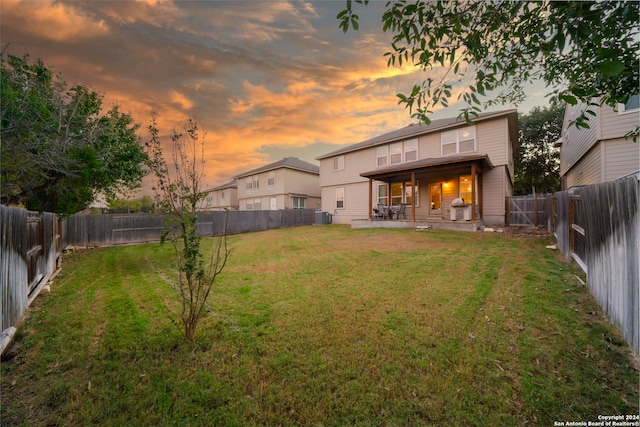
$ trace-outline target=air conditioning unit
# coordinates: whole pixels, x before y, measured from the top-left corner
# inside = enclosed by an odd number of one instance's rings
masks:
[[[316,211],[315,214],[315,224],[318,225],[331,224],[332,220],[332,215],[328,212],[320,211]]]

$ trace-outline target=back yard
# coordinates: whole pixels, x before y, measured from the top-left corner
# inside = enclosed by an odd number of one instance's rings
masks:
[[[174,290],[161,277],[171,274],[171,246],[158,244],[104,248],[69,254],[49,293],[44,291],[35,302],[2,360],[2,425],[416,425],[552,425],[556,422],[598,421],[598,415],[639,414],[639,377],[626,345],[576,277],[581,274],[555,251],[544,248],[552,239],[443,231],[381,230],[353,230],[343,225],[301,227],[231,236],[232,256],[210,299],[210,311],[199,327],[196,344],[185,343],[171,319],[178,319],[178,300]]]

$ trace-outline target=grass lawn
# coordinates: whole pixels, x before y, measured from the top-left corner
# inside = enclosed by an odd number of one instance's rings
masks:
[[[598,415],[639,414],[639,374],[634,368],[629,349],[576,277],[580,271],[565,262],[557,251],[544,248],[551,239],[434,230],[354,230],[342,225],[302,227],[230,236],[232,255],[209,300],[210,311],[199,326],[196,344],[185,343],[172,320],[179,321],[176,291],[160,277],[172,274],[172,247],[158,244],[102,248],[69,254],[49,293],[45,291],[36,300],[1,363],[1,425],[208,425],[383,425],[387,426],[446,425],[510,426],[553,425],[555,421],[597,421]]]

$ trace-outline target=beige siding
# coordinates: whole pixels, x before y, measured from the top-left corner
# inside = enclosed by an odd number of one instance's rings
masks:
[[[595,184],[596,183],[602,182],[601,165],[602,160],[601,153],[601,144],[597,144],[566,174],[567,180],[567,188],[578,186]]]
[[[322,187],[321,210],[333,214],[333,222],[339,224],[348,224],[353,219],[367,219],[369,216],[369,197],[368,190],[369,186],[368,182]],[[344,208],[336,208],[336,188],[344,188],[345,192]]]
[[[476,137],[477,139],[476,148],[479,153],[484,153],[488,154],[494,166],[506,165],[508,162],[509,145],[508,122],[507,117],[487,122],[482,122],[476,126]]]
[[[247,203],[254,203],[255,200],[259,199],[261,203],[260,209],[265,210],[270,209],[270,199],[275,196],[277,200],[277,209],[287,209],[292,208],[292,202],[291,193],[300,194],[305,194],[309,196],[307,200],[307,207],[319,207],[318,200],[320,196],[320,190],[319,177],[317,174],[300,171],[287,168],[280,168],[273,171],[264,172],[251,176],[238,179],[238,195],[240,210],[246,210]],[[247,179],[251,179],[253,176],[257,176],[259,181],[259,188],[246,189]],[[275,176],[275,181],[273,185],[268,184],[269,177]]]
[[[585,104],[579,104],[575,106],[569,106],[565,112],[562,131],[563,139],[562,147],[560,157],[560,176],[565,175],[596,143],[599,138],[600,132],[600,107],[593,107],[593,110],[597,115],[589,120],[589,129],[580,128],[580,130],[573,125],[569,126],[570,122],[577,118],[581,110],[585,108]]]
[[[440,133],[436,133],[423,136],[419,138],[419,150],[418,154],[420,159],[431,158],[437,158],[442,157],[441,140]]]
[[[291,193],[304,194],[315,197],[320,197],[320,190],[319,175],[311,173],[307,173],[290,169],[279,169],[279,175],[276,179],[276,184],[282,185],[280,193],[289,194]],[[281,183],[277,181],[280,176],[282,176]]]
[[[621,177],[640,170],[640,148],[639,144],[622,138],[617,139],[604,142],[604,157],[603,161],[604,167],[604,180],[608,181],[617,179]]]
[[[604,140],[624,137],[629,131],[633,130],[640,121],[640,111],[636,110],[628,112],[620,112],[614,111],[614,109],[606,105],[601,107],[601,116],[600,120],[601,124],[601,132],[600,139]]]
[[[488,225],[505,225],[505,204],[506,190],[508,186],[506,175],[505,166],[500,166],[489,171],[485,171],[482,176],[483,190],[483,220]]]
[[[322,187],[327,186],[349,183],[355,183],[367,181],[367,179],[360,176],[360,173],[375,170],[376,166],[376,148],[372,148],[344,154],[344,170],[333,171],[333,157],[321,160],[320,163],[320,183]]]

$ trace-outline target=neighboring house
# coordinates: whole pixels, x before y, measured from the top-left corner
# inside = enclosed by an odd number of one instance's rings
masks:
[[[320,180],[322,191],[322,210],[333,214],[333,223],[349,223],[354,219],[373,219],[373,210],[378,204],[395,206],[406,203],[406,220],[420,221],[425,220],[450,221],[450,205],[457,197],[472,205],[471,221],[481,220],[488,225],[505,225],[505,197],[512,195],[514,176],[514,153],[518,153],[518,127],[516,110],[504,111],[480,114],[470,127],[463,119],[451,118],[432,121],[429,125],[415,124],[324,155],[317,158],[320,162]]]
[[[210,189],[206,191],[207,195],[199,204],[198,210],[220,211],[221,210],[239,210],[238,197],[237,180],[235,177],[233,180],[223,185]]]
[[[588,107],[596,116],[589,116],[589,129],[579,128],[571,124],[585,107],[585,103],[566,107],[561,137],[557,144],[561,146],[560,159],[560,169],[561,185],[563,190],[578,186],[589,185],[614,180],[638,171],[640,167],[640,149],[638,143],[625,139],[625,135],[636,127],[640,122],[640,96],[634,95],[626,105],[619,104],[617,111],[606,105]]]
[[[239,210],[269,210],[315,208],[320,208],[319,167],[294,157],[287,157],[281,160],[241,174],[237,176]]]

